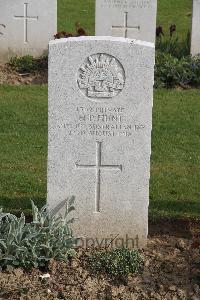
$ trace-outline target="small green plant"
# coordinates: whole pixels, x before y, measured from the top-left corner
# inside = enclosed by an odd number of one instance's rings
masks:
[[[189,32],[185,40],[181,40],[177,37],[162,37],[157,39],[156,44],[156,50],[160,51],[164,53],[169,54],[179,59],[190,54],[190,34]]]
[[[116,249],[109,252],[99,252],[95,253],[91,256],[88,258],[89,265],[93,273],[97,274],[100,273],[105,273],[112,277],[117,276],[123,276],[139,272],[140,268],[142,264],[142,260],[138,251],[139,250],[130,250],[123,248],[121,249]]]
[[[17,57],[11,58],[10,63],[9,61],[9,66],[13,69],[19,73],[30,73],[43,70],[47,70],[48,66],[48,56],[46,55],[44,55],[38,58],[34,58],[33,56],[27,55],[28,56]]]
[[[179,86],[183,88],[187,88],[187,87],[191,86],[199,88],[200,86],[200,56],[193,57],[191,56],[182,57],[181,60],[175,57],[170,54],[164,53],[158,51],[156,55],[155,76],[155,88],[173,88]]]
[[[29,223],[25,223],[25,217],[23,213],[19,219],[14,215],[0,211],[0,267],[4,268],[8,266],[29,268],[34,267],[43,267],[48,266],[49,261],[52,259],[66,261],[75,255],[75,250],[72,249],[75,245],[76,241],[69,226],[74,220],[68,218],[69,213],[74,210],[74,197],[65,200],[65,216],[56,216],[53,212],[49,211],[47,206],[45,206],[40,210],[32,203],[33,222]]]
[[[156,50],[166,54],[169,54],[179,59],[183,57],[191,55],[190,54],[190,45],[191,43],[190,32],[188,32],[186,37],[185,38],[181,40],[175,33],[176,33],[176,25],[172,24],[169,29],[169,33],[166,35],[163,30],[162,26],[158,26],[156,29]]]

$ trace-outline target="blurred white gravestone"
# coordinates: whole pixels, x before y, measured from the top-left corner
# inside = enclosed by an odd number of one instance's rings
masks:
[[[74,225],[75,233],[84,237],[81,245],[86,246],[88,241],[96,246],[104,246],[112,242],[112,246],[143,247],[146,242],[148,230],[148,214],[151,140],[153,87],[154,65],[154,44],[121,38],[107,37],[82,37],[65,39],[50,42],[49,65],[49,130],[48,153],[48,203],[52,209],[59,207],[68,196],[74,195],[77,220]]]
[[[146,41],[150,42],[155,43],[156,27],[157,0],[96,0],[96,22],[95,20],[96,27],[95,31],[97,36],[116,36]]]
[[[30,0],[25,1],[23,0],[0,0],[0,22],[4,27],[0,26],[0,62],[5,62],[14,56],[19,56],[28,55],[39,56],[43,54],[46,49],[47,51],[49,41],[53,39],[57,29],[57,0],[42,0],[38,1]]]
[[[200,54],[200,0],[193,0],[193,9],[192,22],[192,26],[191,43],[191,54],[194,55]]]

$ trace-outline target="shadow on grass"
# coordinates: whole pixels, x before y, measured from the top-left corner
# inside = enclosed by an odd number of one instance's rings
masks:
[[[155,220],[160,217],[168,217],[172,219],[176,218],[185,219],[193,219],[200,220],[200,202],[196,200],[179,200],[175,199],[177,200],[150,200],[150,216],[153,220],[155,217]]]
[[[178,237],[191,238],[192,234],[191,229],[196,222],[199,224],[200,220],[200,204],[197,200],[190,201],[192,200],[174,200],[150,200],[149,217],[149,235],[163,234],[167,234],[172,235]]]
[[[46,199],[44,198],[36,198],[20,197],[16,198],[0,197],[0,208],[3,208],[3,211],[13,213],[19,214],[19,213],[23,212],[26,214],[30,215],[31,211],[31,201],[32,199],[38,208],[39,208],[43,207],[46,203]]]
[[[152,235],[163,234],[167,234],[179,237],[191,238],[191,225],[195,220],[200,221],[200,205],[197,201],[175,200],[150,200],[149,219],[149,234]],[[27,217],[27,222],[32,221],[31,204],[32,199],[39,209],[46,204],[46,198],[36,198],[20,197],[16,198],[0,197],[0,208],[3,208],[3,212],[9,212],[18,216],[23,212]]]

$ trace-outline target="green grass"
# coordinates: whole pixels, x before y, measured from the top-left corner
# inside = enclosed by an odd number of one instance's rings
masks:
[[[30,207],[30,198],[34,199],[39,204],[45,201],[46,181],[47,132],[47,87],[22,87],[0,86],[0,93],[0,144],[0,204],[7,208],[20,209]]]
[[[158,6],[157,25],[162,25],[165,33],[166,35],[171,24],[176,24],[177,28],[177,35],[181,38],[185,38],[187,34],[188,30],[191,30],[192,7],[192,6],[192,0],[158,0]]]
[[[94,19],[95,4],[95,0],[58,0],[58,30],[65,30],[69,32],[75,32],[75,24],[78,23],[87,30],[88,35],[94,35],[95,20]]]
[[[155,218],[164,216],[184,218],[186,217],[200,219],[200,191],[199,187],[200,177],[200,155],[199,151],[200,147],[200,111],[199,90],[180,91],[160,90],[155,92],[154,107],[152,158],[152,163],[150,197],[150,217]],[[47,86],[23,86],[19,87],[9,86],[0,86],[0,125],[1,129],[0,134],[0,176],[1,180],[0,191],[0,206],[3,206],[6,211],[25,210],[30,207],[30,199],[34,199],[41,207],[45,202],[46,194],[47,137]]]
[[[199,90],[178,91],[172,90],[163,90],[155,92],[153,127],[152,162],[151,183],[150,197],[151,201],[150,210],[152,216],[190,217],[196,218],[200,218],[200,190],[199,188],[200,178],[200,111]]]
[[[200,181],[200,159],[199,155],[200,143],[200,106],[198,90],[178,91],[161,90],[155,92],[154,109],[153,144],[150,198],[150,218],[165,217],[187,217],[200,219],[200,191],[198,185]],[[26,210],[30,208],[30,199],[34,199],[40,207],[45,203],[46,195],[47,136],[47,86],[28,86],[14,87],[0,86],[0,164],[0,204],[5,210],[14,211]],[[75,33],[75,23],[79,22],[87,31],[89,35],[94,35],[94,6],[95,0],[58,0],[58,29]],[[158,11],[157,24],[162,25],[166,33],[171,24],[176,24],[178,37],[184,38],[191,27],[192,0],[158,0]]]
[[[81,24],[87,31],[89,35],[94,35],[95,19],[95,0],[77,0],[79,1],[71,0],[58,0],[58,30],[66,30],[70,32],[75,32],[75,23],[77,22]],[[184,38],[191,27],[192,0],[158,0],[158,11],[157,24],[163,26],[165,33],[167,33],[168,29],[171,24],[177,24],[177,32],[180,37]]]

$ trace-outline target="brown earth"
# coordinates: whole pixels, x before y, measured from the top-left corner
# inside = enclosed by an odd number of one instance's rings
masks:
[[[0,65],[0,85],[2,84],[19,85],[26,84],[24,85],[35,84],[46,84],[48,81],[48,71],[46,70],[38,72],[20,74],[15,71],[7,64],[8,65]]]
[[[93,276],[89,270],[86,261],[89,252],[84,252],[80,250],[76,259],[69,264],[52,261],[48,272],[49,278],[43,279],[39,276],[44,275],[41,271],[34,269],[30,272],[26,272],[21,269],[18,269],[0,273],[0,299],[38,300],[55,299],[77,300],[81,299],[94,300],[109,300],[113,299],[130,300],[139,300],[148,299],[157,300],[161,299],[166,300],[182,300],[187,299],[196,300],[200,300],[200,250],[199,246],[190,240],[173,237],[165,235],[149,238],[148,246],[146,250],[140,251],[144,261],[143,270],[138,274],[127,276],[129,277],[111,279],[104,274]]]
[[[182,238],[191,239],[200,239],[200,222],[199,220],[183,219],[161,218],[153,222],[150,219],[149,224],[149,234],[152,236],[159,234],[162,235],[169,235]]]

